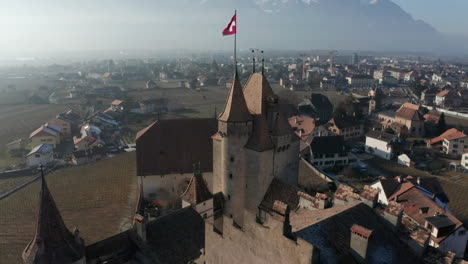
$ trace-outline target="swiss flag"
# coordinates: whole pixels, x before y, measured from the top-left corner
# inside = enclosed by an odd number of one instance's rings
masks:
[[[232,35],[237,33],[237,22],[236,17],[237,15],[235,14],[232,18],[230,22],[226,28],[222,31],[223,36]]]

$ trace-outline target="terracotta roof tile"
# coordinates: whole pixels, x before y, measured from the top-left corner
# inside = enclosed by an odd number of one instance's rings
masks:
[[[446,131],[439,136],[430,140],[429,142],[431,145],[443,141],[444,139],[451,140],[459,138],[460,138],[468,136],[462,132],[461,132],[455,128],[451,128]]]
[[[245,86],[244,91],[245,98],[248,108],[252,114],[264,114],[266,110],[266,106],[268,97],[270,97],[274,95],[270,85],[264,75],[257,73],[253,73],[250,77]]]
[[[369,239],[371,236],[373,232],[373,230],[368,229],[356,224],[355,224],[350,228],[351,232],[367,239]]]
[[[236,75],[233,84],[226,102],[224,110],[219,117],[218,120],[226,122],[243,122],[253,120],[247,107],[243,91],[242,90],[242,86],[238,77]]]

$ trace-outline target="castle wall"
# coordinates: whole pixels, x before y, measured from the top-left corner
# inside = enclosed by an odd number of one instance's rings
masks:
[[[275,177],[289,184],[294,185],[298,185],[299,161],[299,153],[300,143],[299,141],[291,142],[291,136],[287,135],[285,136],[281,136],[276,138],[276,147],[274,155],[274,173]]]
[[[255,213],[245,210],[245,217],[246,219],[243,230],[233,227],[232,220],[224,216],[223,227],[223,235],[213,232],[213,226],[206,222],[205,235],[205,255],[195,262],[201,264],[204,260],[207,264],[226,263],[253,263],[260,264],[283,263],[287,264],[292,263],[305,263],[309,264],[312,263],[313,251],[313,246],[304,240],[298,238],[296,242],[283,236],[283,223],[273,218],[269,221],[269,227],[267,228],[256,222],[256,217]]]
[[[247,209],[255,210],[258,206],[263,198],[263,197],[273,178],[273,150],[266,151],[262,152],[258,152],[251,150],[245,150],[246,156],[246,195],[247,193],[246,201],[246,205],[245,205]]]
[[[167,201],[176,199],[182,195],[186,189],[190,180],[193,176],[193,173],[176,173],[174,174],[161,175],[143,176],[139,176],[140,181],[143,186],[143,192],[144,198],[151,201],[158,200]],[[203,173],[203,177],[210,187],[213,176],[213,172],[206,172],[208,173]]]

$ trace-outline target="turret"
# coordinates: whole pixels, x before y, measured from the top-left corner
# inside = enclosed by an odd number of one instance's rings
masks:
[[[68,230],[63,220],[52,196],[49,190],[45,180],[44,174],[41,167],[41,186],[39,204],[39,212],[38,216],[35,236],[25,249],[22,256],[25,264],[86,264],[84,242],[79,235],[79,231],[75,228],[73,233]]]
[[[252,116],[247,107],[240,81],[236,73],[223,113],[218,117],[218,130],[217,134],[213,136],[213,168],[214,172],[213,187],[213,193],[223,192],[225,200],[225,207],[224,214],[233,219],[233,223],[238,227],[242,227],[243,217],[243,206],[245,198],[245,173],[241,172],[246,163],[242,156],[244,148],[252,132]]]

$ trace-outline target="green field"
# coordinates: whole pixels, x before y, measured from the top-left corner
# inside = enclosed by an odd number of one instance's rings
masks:
[[[77,225],[87,245],[116,234],[131,222],[136,204],[137,187],[135,152],[122,154],[115,157],[85,166],[72,168],[47,175],[47,181],[51,192],[68,228],[72,229]],[[34,235],[38,208],[38,201],[40,185],[40,181],[36,181],[23,189],[0,201],[0,263],[11,264],[21,263],[21,252]]]

